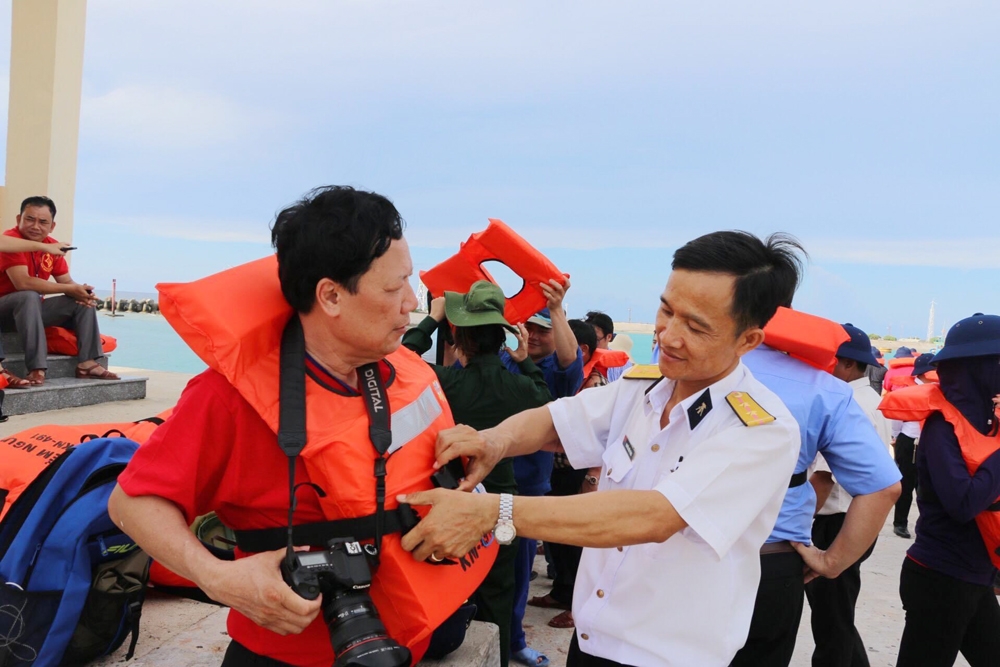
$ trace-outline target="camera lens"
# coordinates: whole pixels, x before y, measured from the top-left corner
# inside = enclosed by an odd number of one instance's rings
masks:
[[[411,656],[408,650],[389,637],[368,594],[340,589],[332,592],[324,601],[323,615],[329,630],[332,646],[337,657],[333,667],[411,667]]]

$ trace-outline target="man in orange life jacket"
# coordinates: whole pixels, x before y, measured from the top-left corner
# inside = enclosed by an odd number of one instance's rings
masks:
[[[211,369],[191,380],[172,415],[139,451],[121,477],[108,505],[112,518],[158,562],[200,587],[211,598],[231,608],[228,629],[233,640],[223,665],[330,665],[334,657],[327,628],[319,615],[322,598],[310,601],[298,596],[283,580],[280,570],[284,549],[242,556],[231,562],[216,560],[187,528],[194,517],[214,508],[226,524],[238,530],[285,526],[288,518],[288,463],[270,426],[223,375]],[[418,301],[410,284],[412,264],[399,213],[386,197],[345,186],[318,189],[278,214],[272,230],[282,294],[299,315],[305,340],[307,375],[334,397],[361,400],[359,367],[377,362],[391,392],[393,382],[414,380],[397,377],[385,358],[396,351]],[[299,492],[294,523],[314,523],[326,520],[316,493]],[[300,456],[296,461],[296,481],[311,481]],[[367,424],[359,433],[357,446],[369,448]]]
[[[590,324],[594,327],[597,339],[597,349],[609,349],[610,343],[615,340],[614,323],[610,316],[601,311],[589,311],[586,315],[584,321]],[[633,362],[629,361],[623,365],[607,368],[607,381],[612,382],[620,378],[631,367]]]

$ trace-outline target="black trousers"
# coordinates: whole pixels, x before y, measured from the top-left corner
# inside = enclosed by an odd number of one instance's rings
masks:
[[[547,543],[556,575],[550,595],[556,600],[567,605],[572,604],[576,576],[582,554],[582,547],[552,543]],[[570,496],[578,494],[586,474],[586,470],[577,470],[570,468],[558,468],[553,470],[551,477],[551,491],[549,495],[556,496]]]
[[[224,657],[221,667],[290,667],[288,664],[271,658],[254,653],[244,646],[233,640],[230,644]]]
[[[501,657],[501,667],[508,667],[511,641],[511,624],[515,600],[515,568],[518,552],[519,538],[509,545],[500,545],[496,560],[484,580],[470,598],[477,606],[476,620],[492,623],[499,627]]]
[[[747,641],[731,662],[731,667],[787,667],[792,657],[804,602],[803,559],[795,552],[761,555],[761,577]]]
[[[902,492],[896,503],[893,522],[894,526],[908,527],[908,517],[917,483],[917,470],[915,462],[915,443],[913,438],[900,433],[896,439],[894,447],[894,458],[902,476]]]
[[[870,667],[863,642],[855,625],[855,609],[861,586],[860,565],[873,553],[874,543],[858,561],[849,567],[836,579],[818,578],[805,585],[805,592],[811,608],[811,624],[815,647],[812,658],[812,667]],[[846,514],[837,514],[816,516],[812,530],[813,543],[818,549],[828,549],[840,531]]]
[[[566,661],[566,667],[629,667],[631,666],[604,658],[595,656],[585,653],[580,649],[576,633],[574,630]]]
[[[905,613],[905,622],[896,667],[944,667],[954,665],[959,650],[972,667],[994,667],[1000,664],[1000,606],[991,586],[983,586],[967,583],[917,564],[905,557],[900,577],[900,596]]]

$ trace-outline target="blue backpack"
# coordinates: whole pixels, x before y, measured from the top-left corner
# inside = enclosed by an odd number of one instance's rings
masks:
[[[107,510],[108,499],[118,477],[139,445],[124,438],[97,438],[71,448],[51,463],[23,492],[0,523],[0,667],[42,667],[81,664],[116,650],[132,634],[127,660],[134,652],[148,569],[148,557],[112,523]]]

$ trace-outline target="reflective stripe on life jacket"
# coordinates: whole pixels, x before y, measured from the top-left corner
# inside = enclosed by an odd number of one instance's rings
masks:
[[[52,462],[68,449],[84,441],[101,437],[125,437],[140,443],[145,442],[158,425],[169,415],[168,411],[156,417],[136,422],[123,422],[80,425],[38,425],[8,436],[0,437],[0,496],[5,496],[0,507],[0,521],[5,516],[9,508],[31,482]]]
[[[210,367],[224,375],[276,434],[279,426],[278,380],[280,373],[279,353],[283,328],[293,312],[281,294],[275,257],[268,257],[191,283],[159,285],[161,312],[196,354]],[[465,601],[483,581],[496,557],[498,547],[491,535],[453,566],[436,566],[417,561],[401,547],[399,534],[387,534],[383,539],[379,565],[369,592],[390,635],[414,653],[414,664],[419,660],[431,633]],[[326,517],[331,520],[369,516],[376,511],[376,482],[373,471],[377,455],[369,436],[369,420],[363,397],[342,395],[323,388],[311,377],[306,381],[307,445],[301,456],[312,481],[327,493],[319,502]],[[454,425],[451,412],[433,370],[418,356],[401,346],[384,360],[396,371],[386,387],[391,414],[392,445],[387,461],[385,506],[388,511],[398,508],[397,495],[430,489],[437,432]],[[261,526],[233,526],[246,530]]]
[[[629,355],[623,351],[603,349],[599,348],[593,351],[590,360],[585,364],[583,372],[583,377],[588,378],[593,370],[597,370],[606,380],[608,377],[608,368],[619,368],[626,365],[630,360]]]
[[[851,339],[842,325],[824,318],[779,306],[774,316],[764,328],[765,344],[804,362],[820,370],[832,372],[837,363],[836,354],[841,344]]]
[[[985,436],[970,424],[958,409],[947,400],[938,384],[924,384],[898,390],[884,396],[878,408],[887,418],[908,421],[921,421],[938,411],[953,427],[960,446],[962,455],[970,475],[974,475],[983,462],[1000,448],[1000,436]],[[992,511],[988,509],[977,515],[975,519],[994,566],[1000,568],[1000,511]],[[929,446],[925,442],[920,446]]]
[[[506,297],[504,317],[511,324],[522,323],[546,306],[547,302],[538,285],[553,279],[563,283],[568,276],[561,273],[552,262],[499,219],[490,219],[486,230],[471,235],[467,241],[461,244],[458,253],[427,271],[420,271],[420,279],[433,296],[442,296],[445,290],[466,293],[473,283],[479,280],[497,281],[481,266],[486,261],[498,261],[504,264],[524,281],[522,289],[515,295]]]

